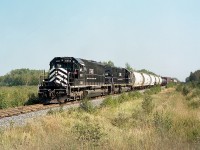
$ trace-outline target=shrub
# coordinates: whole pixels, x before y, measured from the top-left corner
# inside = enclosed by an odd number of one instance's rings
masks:
[[[25,105],[31,105],[40,103],[40,100],[38,96],[35,95],[37,94],[31,93],[28,94],[28,99],[25,103]]]
[[[184,85],[182,92],[183,95],[186,96],[188,95],[190,91],[189,87],[185,86]]]
[[[101,104],[102,107],[107,106],[112,107],[116,107],[119,103],[117,99],[118,98],[114,98],[111,96],[109,96],[105,98]]]
[[[128,94],[126,93],[122,93],[117,99],[119,103],[122,103],[126,101],[130,100],[130,98]]]
[[[176,84],[177,83],[169,82],[166,86],[166,88],[170,88],[175,86]]]
[[[56,110],[50,109],[47,113],[47,115],[53,115],[64,112],[62,105],[59,109],[54,109]]]
[[[187,139],[187,141],[192,142],[199,143],[200,141],[200,121],[196,118],[193,117],[195,116],[189,116],[191,117],[177,118],[176,119],[176,124],[174,126],[173,132],[180,137],[181,136],[183,138]]]
[[[8,103],[6,101],[6,93],[4,92],[0,92],[0,109],[3,109],[8,107]]]
[[[164,112],[158,113],[160,112],[155,112],[153,115],[153,123],[156,129],[159,133],[163,135],[171,129],[172,127],[173,122],[171,117],[170,116],[163,113]]]
[[[92,101],[87,100],[89,99],[84,99],[83,101],[82,99],[80,106],[81,110],[83,110],[89,113],[91,113],[95,112],[95,108],[91,102]]]
[[[37,99],[36,95],[37,93],[37,87],[35,86],[19,86],[15,87],[0,87],[0,109],[4,109],[4,108],[20,106],[27,104],[29,104],[29,100]]]
[[[122,127],[126,127],[125,126],[129,121],[130,118],[127,116],[125,116],[127,115],[123,113],[119,113],[118,116],[111,120],[112,125],[122,128]]]
[[[134,109],[132,114],[132,118],[136,120],[143,118],[141,117],[144,116],[143,111],[142,113],[141,109]]]
[[[161,90],[161,86],[155,86],[151,88],[150,89],[145,91],[144,93],[147,94],[151,95],[159,93]]]
[[[100,141],[105,134],[103,133],[101,128],[100,128],[99,124],[93,124],[86,122],[88,123],[82,124],[84,123],[77,123],[73,126],[72,131],[74,133],[75,133],[77,138],[76,139],[82,143],[83,143],[87,144],[84,142],[92,142],[90,143],[96,146],[100,144]]]
[[[143,96],[140,92],[136,91],[132,92],[130,92],[129,91],[128,96],[133,99],[138,99],[142,97]]]
[[[142,106],[143,110],[145,113],[149,114],[153,111],[154,105],[152,101],[152,97],[151,96],[146,94],[142,102]]]
[[[191,100],[188,104],[188,106],[193,108],[194,109],[199,108],[200,106],[200,99],[193,99],[195,100]]]
[[[130,94],[126,93],[123,93],[117,97],[114,98],[111,96],[106,97],[102,103],[101,102],[101,106],[106,106],[115,107],[124,102],[131,100],[132,98],[135,99],[135,98],[140,96],[140,93],[137,93],[133,94],[135,93]]]
[[[200,95],[200,90],[199,89],[195,89],[192,93],[191,97],[194,98],[195,97],[199,97]]]
[[[176,87],[176,91],[178,92],[182,92],[183,88],[183,86],[184,85],[180,84]]]
[[[54,110],[50,109],[47,113],[47,115],[52,115],[56,113]]]

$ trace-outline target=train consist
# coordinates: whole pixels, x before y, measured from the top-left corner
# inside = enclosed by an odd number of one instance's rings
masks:
[[[130,91],[137,89],[143,89],[151,87],[157,85],[166,85],[168,81],[167,78],[162,77],[154,75],[144,73],[136,72],[135,71],[131,72],[124,68],[112,67],[94,61],[82,59],[71,57],[55,57],[50,63],[50,70],[48,74],[48,77],[44,78],[42,82],[40,82],[38,93],[39,96],[44,103],[62,103],[73,100],[77,100],[82,99],[86,97],[94,97]]]

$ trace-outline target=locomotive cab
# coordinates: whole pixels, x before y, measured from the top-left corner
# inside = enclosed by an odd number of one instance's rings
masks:
[[[85,67],[83,62],[79,59],[78,59],[71,57],[55,57],[50,63],[50,68],[48,76],[45,80],[44,78],[43,81],[39,87],[39,91],[38,93],[39,97],[45,99],[44,101],[52,101],[52,99],[56,99],[58,101],[60,97],[64,97],[64,100],[72,98],[71,97],[71,88],[72,86],[76,86],[82,84],[84,84],[84,69]]]
[[[56,75],[54,74],[59,74],[59,79],[62,84],[64,82],[65,85],[63,85],[64,86],[66,85],[71,86],[82,84],[83,84],[84,74],[85,66],[84,68],[84,63],[79,59],[71,57],[55,57],[50,63],[50,71],[49,76],[50,82],[53,75],[54,76]]]

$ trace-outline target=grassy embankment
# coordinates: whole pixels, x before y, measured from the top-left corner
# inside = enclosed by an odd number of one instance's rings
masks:
[[[4,87],[1,86],[0,89],[0,109],[3,109],[11,107],[21,106],[27,104],[31,104],[35,99],[36,101],[37,91],[37,86],[22,86]]]
[[[197,87],[183,86],[178,86],[177,90],[174,88],[169,88],[164,90],[157,94],[159,88],[151,90],[145,94],[135,93],[123,94],[119,97],[114,99],[109,96],[98,109],[93,107],[90,102],[84,101],[81,108],[77,109],[73,109],[63,112],[62,109],[58,112],[50,111],[48,115],[33,122],[28,123],[25,127],[11,127],[0,133],[0,149],[81,149],[167,149],[198,149],[200,145],[200,110],[196,108],[200,107],[196,103],[196,101],[200,101],[199,95],[193,94],[200,89]],[[186,88],[188,88],[187,92],[185,93]]]

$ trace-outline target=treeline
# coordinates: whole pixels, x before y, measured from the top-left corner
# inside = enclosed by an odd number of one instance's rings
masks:
[[[0,76],[0,86],[20,86],[24,85],[29,86],[34,85],[38,85],[39,81],[39,78],[42,73],[42,70],[38,70],[22,69],[16,69],[14,70],[13,70],[7,74],[3,76]]]
[[[200,82],[200,70],[196,70],[198,71],[193,72],[195,73],[191,72],[189,77],[186,78],[186,82]]]

